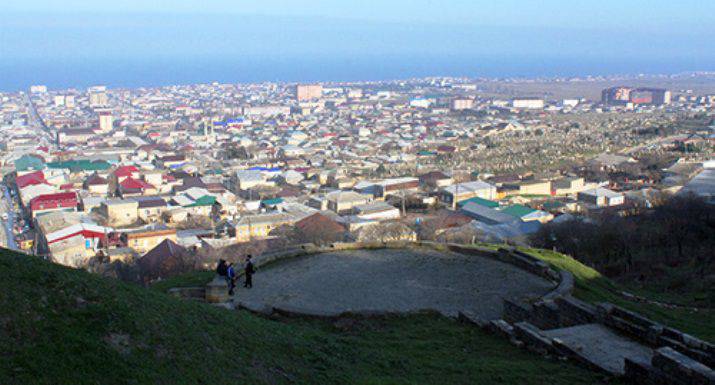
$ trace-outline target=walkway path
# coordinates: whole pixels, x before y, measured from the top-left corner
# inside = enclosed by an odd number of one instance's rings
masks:
[[[289,260],[268,266],[254,276],[254,289],[239,289],[236,300],[282,306],[336,314],[341,312],[362,310],[403,312],[425,309],[435,309],[449,316],[456,316],[458,311],[467,310],[486,319],[501,318],[503,298],[515,299],[536,298],[550,291],[554,287],[550,282],[507,264],[495,261],[487,258],[428,250],[392,249],[376,250],[358,250],[326,253]]]

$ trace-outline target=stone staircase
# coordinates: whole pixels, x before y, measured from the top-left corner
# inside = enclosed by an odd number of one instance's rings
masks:
[[[627,378],[631,383],[649,385],[673,384],[690,385],[715,385],[715,345],[703,341],[674,329],[663,326],[638,314],[609,303],[604,303],[594,306],[567,295],[542,300],[532,304],[504,301],[503,319],[486,321],[467,313],[460,313],[460,319],[507,338],[514,344],[544,355],[570,359],[588,368],[614,376]]]

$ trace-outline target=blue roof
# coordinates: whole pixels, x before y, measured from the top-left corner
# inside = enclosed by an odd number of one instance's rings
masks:
[[[278,167],[273,168],[269,168],[257,166],[256,167],[252,167],[248,169],[251,171],[257,171],[274,172],[278,172],[282,170]]]

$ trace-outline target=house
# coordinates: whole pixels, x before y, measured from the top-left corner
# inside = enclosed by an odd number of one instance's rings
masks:
[[[83,267],[87,265],[88,261],[96,255],[101,243],[106,242],[107,236],[113,229],[96,225],[87,217],[79,213],[54,212],[35,218],[36,237],[34,244],[34,254],[50,256],[53,261],[60,264],[73,267]]]
[[[168,204],[163,198],[156,196],[147,196],[145,197],[137,197],[132,199],[138,202],[138,217],[146,223],[158,222],[162,218],[162,214],[168,209]]]
[[[79,203],[79,198],[76,192],[63,192],[59,193],[45,194],[37,196],[30,201],[29,206],[31,217],[34,218],[37,216],[56,211],[70,212],[77,211]]]
[[[624,194],[615,192],[614,191],[599,187],[599,188],[590,189],[578,193],[577,197],[578,201],[583,203],[588,206],[600,208],[601,207],[606,207],[617,206],[625,203],[625,198]]]
[[[399,209],[385,202],[380,201],[356,206],[354,208],[355,215],[359,218],[364,219],[377,220],[381,221],[384,220],[399,219],[401,216]]]
[[[115,227],[130,225],[134,223],[138,220],[138,202],[135,200],[129,200],[113,199],[101,203],[99,212],[103,214],[106,219],[108,224]]]
[[[503,184],[502,186],[507,195],[540,195],[547,196],[551,195],[551,181],[540,181],[521,181],[517,183],[512,184],[508,183]]]
[[[585,186],[584,178],[578,177],[567,177],[556,180],[552,182],[552,195],[572,195],[584,190]]]
[[[137,261],[142,279],[145,283],[179,274],[187,271],[193,267],[193,262],[187,249],[179,245],[174,241],[170,239],[165,239],[154,247],[141,257]]]
[[[157,192],[156,187],[140,179],[135,179],[132,177],[127,177],[119,183],[118,192],[123,197],[133,196],[150,195],[156,194]]]
[[[469,202],[461,208],[461,212],[477,221],[490,225],[508,224],[520,221],[521,220],[507,213],[487,207],[486,207],[474,202]]]
[[[321,207],[315,207],[321,210],[326,208],[340,214],[344,214],[351,213],[355,206],[367,204],[372,200],[369,196],[352,191],[336,191],[326,194],[325,199],[327,204],[325,208]]]
[[[87,190],[90,194],[104,196],[108,195],[109,189],[109,181],[105,178],[102,177],[96,172],[91,175],[87,177],[83,183],[83,189]]]
[[[552,220],[555,217],[550,213],[522,205],[516,204],[501,208],[500,212],[508,214],[525,222],[532,221],[538,221],[542,223],[546,223]]]
[[[474,181],[472,182],[460,183],[443,188],[441,192],[441,197],[442,201],[455,207],[457,202],[466,200],[475,197],[490,200],[496,199],[497,195],[497,189],[494,185],[481,181]]]
[[[396,178],[388,179],[375,183],[373,195],[376,197],[382,198],[390,194],[403,193],[407,191],[417,191],[419,188],[419,179],[410,177],[406,177],[402,178]]]
[[[272,230],[280,226],[293,224],[295,221],[295,217],[286,213],[274,213],[269,213],[245,216],[240,219],[236,225],[236,237],[239,242],[244,242],[249,241],[253,238],[264,238],[268,236]]]
[[[454,179],[451,177],[440,171],[433,171],[422,175],[419,178],[420,184],[428,187],[435,188],[441,188],[446,187],[454,183]]]
[[[120,235],[120,239],[123,245],[131,248],[141,254],[150,250],[166,239],[176,242],[177,238],[177,230],[175,229],[169,228],[164,225],[160,226],[152,226],[151,227],[123,232]]]

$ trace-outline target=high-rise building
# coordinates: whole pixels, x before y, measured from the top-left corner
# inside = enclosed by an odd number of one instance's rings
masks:
[[[322,97],[323,89],[322,85],[296,85],[296,97],[298,101],[307,101],[316,99],[320,99]]]
[[[662,105],[671,103],[671,92],[665,89],[653,88],[633,88],[619,86],[602,90],[602,103],[609,105],[624,105],[630,103],[635,105],[642,104]]]
[[[65,106],[70,109],[75,107],[75,96],[73,95],[66,95],[65,98]]]
[[[106,133],[112,131],[113,127],[113,117],[111,111],[100,111],[99,114],[99,128],[101,132]]]
[[[89,101],[90,107],[94,108],[99,107],[104,107],[108,105],[108,98],[106,92],[102,91],[97,91],[93,92],[89,92]]]
[[[473,108],[474,102],[472,99],[462,98],[458,98],[453,100],[452,101],[451,106],[452,110],[458,111],[460,110],[464,110]]]
[[[43,85],[34,85],[30,87],[30,93],[35,94],[40,94],[47,93],[47,87]]]
[[[543,99],[537,98],[533,98],[530,97],[526,98],[517,98],[512,100],[512,107],[520,109],[543,109],[545,104]]]

